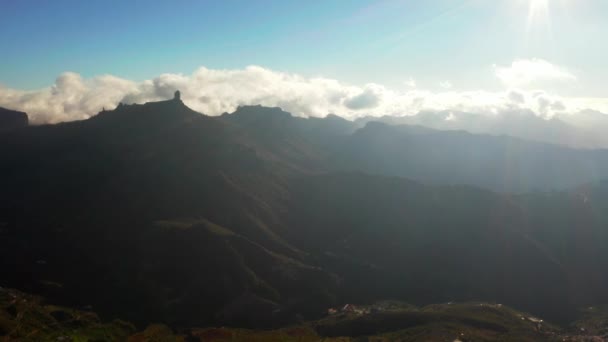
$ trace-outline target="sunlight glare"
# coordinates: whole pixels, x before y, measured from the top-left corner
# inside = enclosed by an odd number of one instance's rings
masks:
[[[529,0],[528,24],[528,28],[540,21],[544,21],[548,20],[549,0]]]
[[[521,0],[520,3],[525,3],[528,11],[526,26],[526,40],[528,41],[534,37],[537,39],[552,39],[552,34],[550,12],[550,6],[552,5],[549,0]]]

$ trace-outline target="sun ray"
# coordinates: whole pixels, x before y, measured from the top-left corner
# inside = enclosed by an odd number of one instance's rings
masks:
[[[527,26],[529,32],[534,26],[541,25],[549,25],[549,0],[530,0],[529,3]]]

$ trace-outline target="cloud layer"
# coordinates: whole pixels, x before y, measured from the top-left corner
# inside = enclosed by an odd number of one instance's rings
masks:
[[[456,110],[490,115],[510,110],[528,110],[542,117],[570,114],[585,110],[608,112],[608,99],[563,98],[542,90],[530,89],[524,86],[539,80],[575,80],[575,76],[543,60],[517,60],[511,66],[495,67],[496,77],[507,85],[504,91],[492,92],[479,90],[471,91],[455,91],[453,87],[444,86],[439,93],[417,88],[415,80],[409,79],[402,89],[393,89],[377,84],[355,86],[333,79],[318,77],[306,77],[296,74],[275,71],[257,66],[250,66],[243,69],[217,70],[201,67],[190,75],[174,74],[163,74],[151,80],[136,82],[108,75],[85,79],[75,73],[65,73],[59,76],[53,85],[47,88],[34,91],[24,91],[0,86],[0,106],[27,112],[33,123],[54,123],[88,118],[102,110],[114,108],[119,102],[140,103],[169,99],[178,88],[186,105],[208,115],[217,115],[235,110],[237,106],[258,104],[281,107],[295,115],[321,117],[331,113],[350,119],[366,116],[399,115],[413,115],[424,110]]]
[[[522,87],[538,85],[547,82],[571,82],[577,80],[575,76],[564,68],[550,63],[541,59],[517,59],[509,66],[495,66],[495,72],[497,77],[508,87]]]

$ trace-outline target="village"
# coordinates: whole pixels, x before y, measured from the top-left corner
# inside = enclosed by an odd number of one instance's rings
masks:
[[[327,311],[327,316],[361,315],[365,315],[383,312],[388,312],[407,311],[418,310],[415,306],[395,300],[385,300],[376,302],[370,305],[357,305],[348,303],[336,308],[329,308]]]
[[[601,342],[608,341],[608,315],[604,309],[597,307],[590,307],[582,309],[583,317],[569,326],[560,328],[536,316],[516,311],[502,304],[480,303],[457,303],[451,302],[426,306],[421,308],[395,300],[385,300],[366,305],[357,305],[349,303],[340,306],[327,309],[327,318],[332,317],[339,320],[355,319],[359,317],[381,313],[395,313],[412,312],[424,313],[439,312],[448,313],[452,310],[457,311],[464,309],[473,314],[476,308],[480,312],[487,310],[499,313],[505,317],[511,315],[512,319],[520,320],[534,331],[546,337],[551,341],[572,342]],[[463,332],[453,342],[462,342],[467,341]]]

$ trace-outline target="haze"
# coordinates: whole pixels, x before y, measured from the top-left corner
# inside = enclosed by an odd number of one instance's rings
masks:
[[[439,341],[608,341],[608,93],[607,0],[250,0],[154,1],[0,0],[0,341],[198,341],[270,342]]]

